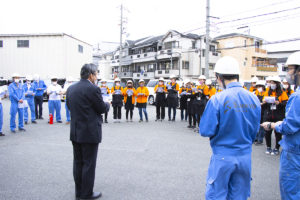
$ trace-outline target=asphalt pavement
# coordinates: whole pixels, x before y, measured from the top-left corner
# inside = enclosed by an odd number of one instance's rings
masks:
[[[102,200],[204,200],[206,176],[211,154],[209,140],[188,129],[185,121],[180,121],[180,113],[178,109],[176,122],[155,122],[155,106],[147,106],[150,122],[138,123],[138,110],[134,109],[134,122],[125,122],[125,109],[122,110],[122,123],[112,123],[112,109],[109,114],[109,124],[103,124],[103,141],[100,145],[98,155],[95,185],[94,190],[103,192]],[[44,120],[38,120],[38,124],[30,124],[25,126],[26,132],[9,133],[9,102],[6,98],[3,102],[4,110],[4,119],[3,132],[7,135],[0,138],[0,200],[68,200],[74,199],[74,184],[72,172],[72,146],[69,140],[69,125],[56,123],[52,125],[47,124],[48,108],[47,102],[43,104],[44,110]],[[253,146],[251,200],[280,200],[278,175],[279,171],[279,156],[265,155],[265,146]],[[63,102],[62,107],[62,117],[65,122],[65,111]]]

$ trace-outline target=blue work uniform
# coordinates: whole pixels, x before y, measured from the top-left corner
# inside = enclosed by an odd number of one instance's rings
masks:
[[[32,83],[28,84],[24,84],[23,87],[25,94],[25,98],[28,104],[28,107],[26,107],[24,109],[24,121],[27,122],[28,122],[28,108],[29,107],[31,114],[31,121],[35,121],[36,120],[35,111],[34,96],[36,92],[35,85]]]
[[[56,112],[56,120],[57,122],[61,122],[61,97],[60,92],[61,94],[62,90],[61,86],[57,84],[58,85],[52,85],[52,84],[48,87],[47,91],[49,94],[48,109],[49,107],[49,114],[52,114],[54,120],[54,115]]]
[[[210,137],[210,143],[213,153],[208,171],[206,190],[206,199],[219,200],[231,199],[238,200],[244,200],[250,197],[251,167],[251,160],[252,144],[260,127],[261,107],[259,100],[255,95],[243,89],[241,84],[237,82],[234,82],[227,85],[227,89],[222,92],[215,95],[208,101],[202,118],[200,123],[199,130],[200,134],[205,137]]]
[[[10,101],[11,101],[10,114],[10,127],[11,131],[15,131],[16,127],[16,122],[15,124],[16,117],[17,112],[19,121],[18,128],[24,128],[23,117],[24,113],[23,112],[23,105],[19,103],[20,100],[24,100],[25,99],[23,87],[21,83],[18,84],[18,85],[14,82],[10,84],[8,88]]]
[[[47,88],[47,87],[44,82],[43,80],[38,80],[40,81],[35,81],[34,84],[34,88],[35,86],[36,92],[34,98],[35,104],[35,108],[36,118],[37,118],[41,119],[42,117],[43,103],[43,95],[45,91]]]
[[[6,92],[1,88],[0,89],[0,133],[2,133],[3,121],[3,113],[2,98],[4,97]]]
[[[300,106],[300,92],[299,88],[296,92],[291,95],[287,103],[286,108],[285,118],[281,124],[275,127],[276,131],[282,134],[283,138],[280,142],[282,149],[280,160],[280,166],[279,177],[281,197],[282,200],[293,200],[300,199]]]

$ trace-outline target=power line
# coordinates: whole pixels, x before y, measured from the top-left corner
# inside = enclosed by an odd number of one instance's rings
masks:
[[[288,3],[296,0],[285,0],[287,1],[282,1],[266,5],[262,7],[260,7],[253,9],[240,12],[236,13],[223,16],[219,17],[222,18],[224,18],[237,15],[250,12],[260,10],[266,8],[273,7],[271,6],[279,5],[284,3]]]

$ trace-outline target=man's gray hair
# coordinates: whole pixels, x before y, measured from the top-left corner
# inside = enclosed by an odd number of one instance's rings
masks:
[[[81,67],[81,71],[80,73],[81,79],[88,79],[91,74],[96,74],[96,73],[98,70],[97,66],[95,64],[91,63],[89,64],[84,64],[82,68]]]

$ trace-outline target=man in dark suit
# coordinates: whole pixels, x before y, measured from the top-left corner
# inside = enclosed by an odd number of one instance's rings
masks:
[[[106,112],[107,106],[103,101],[100,88],[96,86],[97,76],[97,67],[93,64],[85,64],[81,69],[80,76],[81,74],[81,79],[78,83],[74,84],[68,88],[67,93],[66,102],[71,114],[71,124],[70,139],[73,145],[73,156],[74,154],[73,172],[75,184],[76,199],[97,199],[103,195],[99,192],[93,192],[98,146],[101,141],[102,135],[102,131],[101,127],[102,121],[102,114]]]

